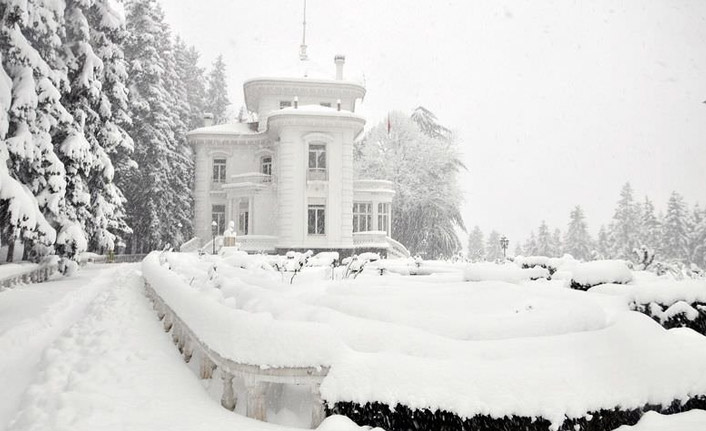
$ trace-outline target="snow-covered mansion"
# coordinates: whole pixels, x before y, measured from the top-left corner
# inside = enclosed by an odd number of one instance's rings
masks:
[[[283,253],[289,250],[338,251],[343,256],[364,251],[374,251],[399,255],[406,254],[406,249],[390,238],[392,215],[391,203],[395,192],[392,182],[381,180],[354,180],[353,155],[353,142],[363,130],[366,120],[355,112],[357,103],[365,97],[366,89],[359,83],[343,79],[344,56],[335,56],[335,78],[314,78],[308,73],[299,77],[267,77],[251,79],[244,83],[246,109],[257,114],[258,122],[215,125],[206,117],[204,127],[190,131],[187,136],[195,152],[194,215],[194,229],[201,245],[208,245],[214,232],[221,235],[232,220],[235,224],[239,249],[251,252]]]

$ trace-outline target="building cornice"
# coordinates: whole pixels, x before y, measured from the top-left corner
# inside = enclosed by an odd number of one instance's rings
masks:
[[[243,85],[246,105],[250,111],[257,112],[259,109],[258,103],[262,96],[269,95],[275,95],[293,98],[294,96],[303,97],[318,97],[363,99],[366,93],[365,88],[361,85],[351,81],[302,78],[269,78],[256,78],[245,81]]]

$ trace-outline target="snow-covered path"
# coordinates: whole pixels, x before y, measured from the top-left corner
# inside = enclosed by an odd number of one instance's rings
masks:
[[[84,270],[73,278],[20,288],[1,299],[2,331],[0,341],[3,352],[13,352],[0,358],[0,379],[2,383],[2,430],[153,430],[158,429],[181,430],[223,430],[290,431],[294,429],[255,421],[227,411],[208,395],[198,378],[187,367],[161,327],[144,293],[138,264],[96,267]],[[339,429],[352,429],[338,417]]]
[[[82,271],[72,278],[61,278],[47,283],[22,286],[13,289],[0,292],[0,367],[0,380],[2,387],[0,394],[0,431],[5,430],[8,422],[18,409],[22,394],[37,374],[42,353],[59,335],[80,318],[87,306],[99,293],[113,284],[116,273],[123,268],[116,267],[95,266]]]

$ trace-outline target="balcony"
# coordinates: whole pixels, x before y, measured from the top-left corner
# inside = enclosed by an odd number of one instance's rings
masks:
[[[246,173],[234,175],[231,176],[231,180],[228,184],[269,184],[273,182],[273,176],[267,174],[256,172],[249,172],[251,173]]]
[[[307,175],[307,181],[328,181],[328,172],[326,168],[308,168]]]

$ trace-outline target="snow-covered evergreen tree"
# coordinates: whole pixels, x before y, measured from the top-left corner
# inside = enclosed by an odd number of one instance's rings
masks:
[[[596,245],[596,253],[593,253],[592,258],[603,259],[608,259],[612,257],[612,246],[610,242],[610,228],[606,228],[605,224],[601,226],[599,230],[598,237]]]
[[[634,251],[638,246],[640,227],[640,206],[634,202],[632,187],[629,182],[623,186],[610,228],[610,235],[612,243],[611,251],[614,257],[624,259],[630,259],[633,255]]]
[[[483,232],[480,229],[477,224],[469,234],[468,245],[468,257],[472,262],[476,262],[481,261],[485,258],[485,245]]]
[[[522,246],[518,241],[515,245],[514,252],[514,256],[520,256],[524,254],[524,252]]]
[[[689,252],[688,248],[689,242],[689,235],[687,223],[687,209],[682,196],[676,192],[673,192],[669,199],[663,227],[662,251],[666,259],[677,261],[687,261]]]
[[[551,256],[553,247],[552,246],[552,240],[550,231],[548,226],[543,219],[538,229],[537,237],[536,254],[542,256]]]
[[[170,182],[170,153],[174,146],[175,137],[172,111],[173,101],[168,89],[169,82],[166,76],[170,63],[164,55],[170,52],[169,37],[162,10],[155,0],[134,0],[129,3],[127,9],[127,25],[129,36],[125,42],[125,56],[129,66],[130,112],[133,122],[129,132],[135,142],[134,159],[139,167],[125,172],[121,180],[127,200],[126,208],[129,223],[134,233],[130,241],[132,252],[140,252],[162,247],[168,240],[163,236],[163,225],[171,223],[169,211],[174,199],[182,199],[174,195]]]
[[[639,239],[640,245],[644,246],[658,254],[660,253],[661,237],[661,223],[655,212],[655,208],[651,200],[646,196],[642,204],[641,219],[639,224],[640,228]]]
[[[503,252],[500,244],[500,240],[501,236],[497,231],[493,230],[489,235],[486,245],[486,260],[490,262],[496,261],[503,257]]]
[[[534,231],[531,231],[529,237],[526,241],[523,247],[524,254],[528,256],[539,255],[538,251],[537,240]]]
[[[692,262],[702,268],[706,268],[706,210],[700,210],[697,204],[694,210],[694,226],[691,234],[690,249],[690,257]]]
[[[55,228],[63,229],[71,225],[66,213],[66,174],[64,166],[54,151],[52,136],[64,130],[72,119],[61,102],[61,94],[69,88],[65,68],[60,56],[64,31],[64,2],[3,2],[0,6],[0,51],[4,70],[12,81],[11,100],[8,116],[9,123],[4,146],[9,175],[26,187],[35,198],[46,220]],[[11,224],[3,229],[6,240],[21,238],[24,243],[26,254],[36,242],[53,243],[55,232],[44,229],[36,232],[26,228]]]
[[[197,64],[200,56],[197,50],[192,46],[188,46],[178,36],[175,42],[175,52],[177,71],[184,89],[184,94],[186,98],[187,118],[185,121],[188,131],[202,126],[204,113],[208,111],[206,107],[206,80],[204,69]]]
[[[89,229],[90,249],[100,252],[114,248],[118,237],[125,238],[131,231],[127,224],[124,206],[126,201],[122,191],[118,186],[122,173],[134,167],[131,157],[134,146],[133,140],[126,131],[132,124],[128,111],[127,66],[122,47],[127,35],[124,11],[122,5],[115,0],[96,0],[87,15],[91,31],[91,41],[95,54],[101,61],[103,66],[100,73],[101,89],[100,96],[95,102],[94,109],[99,119],[91,136],[97,157],[89,183],[91,194],[91,225]]]
[[[561,230],[557,227],[552,234],[552,243],[551,256],[561,257],[564,253],[564,247]]]
[[[593,249],[592,242],[588,229],[583,210],[578,204],[570,213],[570,219],[564,240],[565,244],[565,252],[580,260],[589,260]],[[602,228],[605,235],[605,231],[602,226]]]
[[[212,70],[208,73],[208,83],[206,97],[206,110],[214,115],[214,124],[222,124],[228,122],[228,108],[230,104],[226,76],[226,67],[221,54],[214,61]]]
[[[450,129],[438,123],[438,120],[435,114],[434,114],[423,106],[420,106],[415,109],[411,115],[412,120],[416,123],[422,132],[433,139],[448,140],[452,138],[452,133]]]
[[[437,139],[425,134],[414,120],[401,112],[393,112],[389,114],[390,128],[388,133],[387,121],[382,122],[370,130],[362,141],[355,144],[354,157],[357,174],[363,177],[372,177],[390,180],[397,186],[393,203],[396,213],[392,226],[392,236],[401,242],[414,254],[424,253],[426,257],[452,256],[462,247],[456,230],[465,230],[460,210],[462,197],[457,180],[459,170],[463,169],[453,137],[446,140]]]

